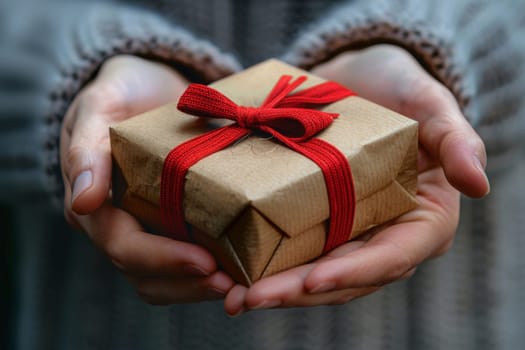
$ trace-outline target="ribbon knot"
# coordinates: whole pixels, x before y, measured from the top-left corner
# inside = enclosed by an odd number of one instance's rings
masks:
[[[261,109],[259,108],[253,107],[237,106],[237,111],[235,120],[236,120],[240,127],[245,128],[252,129],[256,128],[260,125],[261,121]]]
[[[300,85],[307,80],[306,76],[301,76],[294,80],[288,75],[282,75],[260,107],[239,106],[217,90],[201,84],[191,84],[181,97],[177,107],[183,112],[202,117],[231,119],[236,123],[203,134],[181,144],[173,149],[165,159],[161,180],[160,209],[165,228],[177,239],[189,240],[184,221],[183,199],[185,175],[190,167],[202,159],[233,144],[256,129],[271,135],[288,147],[315,162],[321,169],[324,176],[329,199],[330,213],[330,224],[324,251],[328,251],[347,241],[352,229],[355,200],[351,171],[346,156],[330,144],[313,136],[330,125],[338,115],[310,108],[325,105],[353,95],[353,92],[334,82],[325,82],[291,94]]]

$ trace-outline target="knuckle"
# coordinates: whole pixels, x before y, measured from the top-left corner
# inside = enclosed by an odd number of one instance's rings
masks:
[[[433,79],[429,78],[419,80],[419,90],[416,96],[424,102],[440,101],[455,102],[454,98],[451,92],[444,86]]]
[[[78,165],[76,164],[82,164],[83,160],[87,157],[85,157],[86,153],[86,148],[81,145],[73,145],[67,150],[66,157],[66,163],[73,167]]]
[[[451,139],[456,139],[459,137],[464,138],[462,129],[458,128],[458,124],[456,118],[450,114],[444,111],[440,111],[438,115],[432,115],[428,121],[423,126],[424,130],[426,134],[433,135],[435,139],[440,139],[444,140],[445,136]]]
[[[128,99],[123,89],[112,83],[107,81],[97,81],[85,89],[79,102],[79,108],[97,113],[106,114],[115,114],[117,111],[124,114],[128,107],[129,103]]]
[[[422,78],[417,79],[416,89],[412,90],[413,92],[412,96],[409,96],[415,101],[421,103],[427,103],[430,101],[435,101],[436,97],[440,95],[440,92],[437,85],[432,80],[420,77]]]
[[[451,150],[459,149],[465,141],[467,137],[463,132],[454,129],[453,123],[444,118],[442,120],[435,123],[437,125],[436,130],[436,136],[443,135],[438,141],[437,147],[442,161],[449,155]]]
[[[453,95],[446,87],[429,76],[425,72],[421,72],[412,77],[411,81],[412,83],[410,89],[404,89],[403,101],[403,105],[407,107],[410,106],[418,106],[419,109],[424,110],[443,110],[443,106],[452,106],[457,107],[457,103]]]
[[[464,142],[465,138],[464,133],[459,130],[453,129],[453,125],[448,118],[444,118],[438,123],[441,125],[441,129],[446,132],[446,133],[442,139],[440,146],[441,151],[445,151],[445,150],[460,144]]]
[[[399,90],[400,108],[400,112],[408,116],[413,117],[417,117],[417,111],[415,107],[419,106],[421,103],[421,99],[425,96],[426,92],[429,88],[427,84],[425,79],[422,80],[417,74],[407,72],[404,80],[407,82],[406,87]]]
[[[436,100],[437,101],[441,101],[456,105],[457,105],[456,99],[452,93],[447,87],[440,83],[434,80],[431,80],[432,84],[431,82],[432,87],[430,88],[429,89],[430,97]]]
[[[121,94],[117,94],[115,89],[110,83],[104,82],[99,80],[87,87],[83,93],[81,103],[91,107],[95,107],[100,106],[106,104],[108,100],[118,100]]]

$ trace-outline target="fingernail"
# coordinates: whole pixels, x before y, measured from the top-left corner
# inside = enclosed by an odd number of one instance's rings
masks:
[[[336,285],[334,282],[324,282],[326,283],[321,283],[316,286],[308,291],[313,294],[317,293],[321,293],[330,291],[334,289],[335,289]]]
[[[486,174],[485,169],[485,168],[480,160],[476,155],[475,157],[474,155],[473,160],[474,165],[483,176],[484,177],[487,184],[488,185],[487,190],[485,194],[486,196],[490,191],[490,183]]]
[[[223,299],[226,293],[223,291],[217,288],[208,288],[207,293],[206,293],[208,298],[211,299]]]
[[[202,277],[209,276],[210,273],[204,269],[196,265],[190,264],[184,266],[184,270],[188,273],[195,276],[200,276]]]
[[[282,302],[279,300],[265,300],[253,307],[250,308],[253,310],[268,309],[276,307],[280,305],[281,305]]]
[[[73,185],[72,194],[72,204],[76,199],[77,197],[85,191],[92,186],[92,172],[89,170],[85,170],[80,173],[76,178]]]

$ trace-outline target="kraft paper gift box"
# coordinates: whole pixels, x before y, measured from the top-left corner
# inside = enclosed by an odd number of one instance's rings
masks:
[[[327,193],[322,172],[315,163],[274,140],[255,133],[216,153],[203,159],[189,169],[184,186],[184,218],[191,228],[191,237],[195,242],[204,246],[215,256],[222,268],[238,282],[248,286],[262,278],[315,259],[323,253],[330,216]],[[357,96],[351,96],[326,106],[320,110],[340,114],[333,124],[315,136],[335,146],[346,156],[351,167],[355,192],[355,213],[352,231],[348,233],[348,239],[353,239],[373,227],[385,223],[414,208],[416,204],[418,135],[416,122]],[[113,181],[112,194],[114,203],[135,216],[151,229],[163,232],[159,210],[160,182],[164,159],[175,146],[218,126],[219,121],[197,118],[179,111],[174,102],[119,123],[110,129],[113,164]],[[248,106],[260,106],[277,80],[284,74],[295,76],[307,75],[306,88],[324,81],[308,73],[275,60],[269,60],[210,85],[239,105]]]

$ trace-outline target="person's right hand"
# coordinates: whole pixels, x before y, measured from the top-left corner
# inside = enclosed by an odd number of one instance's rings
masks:
[[[182,76],[168,66],[132,56],[117,56],[106,61],[93,81],[80,92],[70,107],[65,117],[61,133],[60,156],[65,189],[65,217],[72,226],[85,232],[89,237],[129,279],[144,300],[152,304],[167,304],[199,301],[222,298],[235,284],[228,275],[217,270],[216,261],[208,251],[199,246],[147,233],[134,217],[110,204],[111,161],[109,135],[109,126],[132,116],[177,99],[185,89],[188,83]]]

